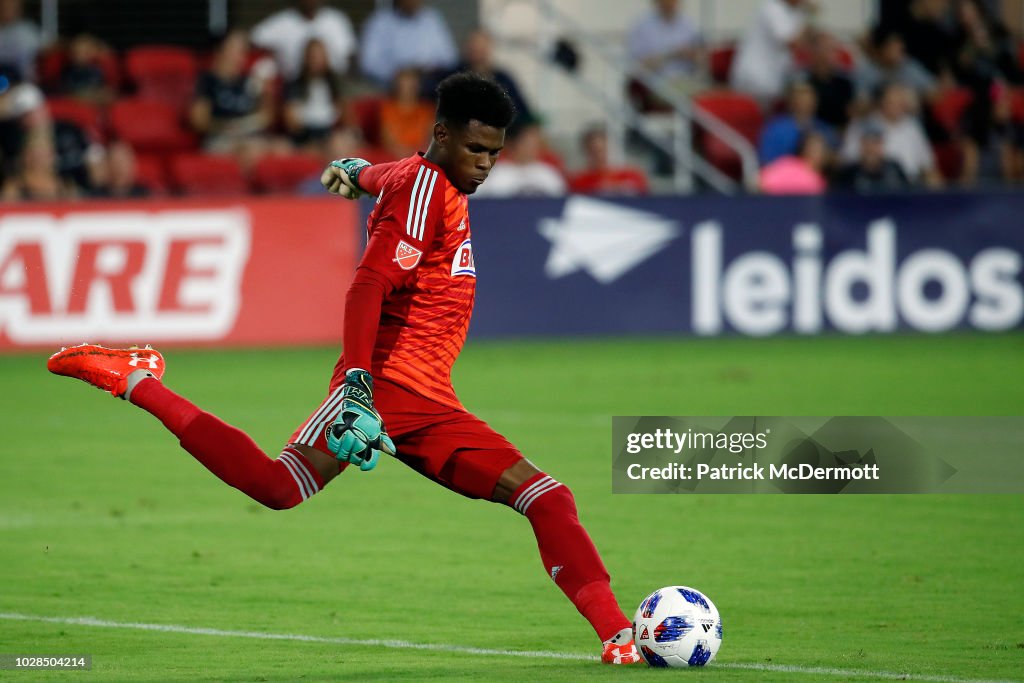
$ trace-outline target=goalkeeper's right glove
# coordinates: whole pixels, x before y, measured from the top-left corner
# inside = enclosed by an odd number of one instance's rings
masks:
[[[348,199],[356,199],[366,193],[358,184],[358,175],[372,164],[361,158],[343,158],[331,162],[321,175],[321,183],[329,192],[342,196]]]
[[[358,465],[363,472],[375,468],[381,452],[394,456],[396,451],[393,441],[384,430],[382,419],[372,403],[373,380],[369,372],[352,368],[346,375],[342,393],[341,412],[329,430],[327,440],[328,448],[341,461]]]

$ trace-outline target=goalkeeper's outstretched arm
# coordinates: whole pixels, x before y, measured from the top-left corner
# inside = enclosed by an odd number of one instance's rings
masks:
[[[321,177],[321,183],[330,193],[338,195],[348,199],[356,199],[366,194],[373,196],[378,196],[389,173],[398,162],[389,162],[373,165],[363,159],[357,158],[343,158],[331,162],[325,169]]]
[[[365,167],[357,176],[358,186],[365,193],[372,196],[378,196],[383,188],[386,178],[394,167],[398,162],[385,162],[387,163],[376,164]]]
[[[329,430],[327,442],[328,448],[339,460],[357,465],[365,472],[374,468],[382,452],[394,455],[395,447],[385,430],[382,419],[373,404],[373,381],[369,371],[384,298],[395,286],[385,277],[369,267],[359,267],[347,295],[343,332],[343,342],[345,362],[345,376],[341,414]]]

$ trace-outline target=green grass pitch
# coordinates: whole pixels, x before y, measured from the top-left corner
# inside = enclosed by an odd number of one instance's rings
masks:
[[[459,498],[391,460],[370,473],[348,472],[308,502],[288,512],[266,511],[209,475],[149,416],[80,383],[46,374],[43,354],[1,357],[3,447],[0,468],[0,654],[93,654],[92,673],[3,672],[6,680],[419,680],[423,679],[550,680],[699,676],[704,680],[871,680],[904,673],[912,680],[1021,679],[1024,672],[1024,501],[1021,496],[613,496],[610,492],[610,414],[781,415],[1018,414],[1024,406],[1024,336],[1010,335],[746,340],[633,339],[470,344],[456,368],[456,386],[466,405],[512,439],[535,463],[573,488],[582,516],[609,566],[620,602],[629,615],[653,588],[682,582],[707,591],[723,613],[726,639],[716,661],[703,672],[620,670],[580,658],[598,654],[595,635],[542,571],[528,523],[506,508]],[[255,436],[273,454],[322,396],[335,355],[334,349],[267,351],[169,351],[168,385]],[[313,636],[327,641],[273,639],[70,623],[81,616],[109,622]],[[457,647],[567,653],[576,659],[465,652]],[[344,638],[438,645],[433,649],[344,644]]]

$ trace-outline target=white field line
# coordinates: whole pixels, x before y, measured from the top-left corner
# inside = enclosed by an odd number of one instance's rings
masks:
[[[63,625],[108,628],[207,636],[245,638],[261,640],[294,641],[324,644],[436,651],[482,656],[496,656],[583,661],[597,661],[597,657],[589,655],[548,651],[510,650],[479,648],[437,643],[417,643],[412,641],[312,636],[311,635],[230,630],[167,624],[120,622],[87,617],[54,617],[0,612],[0,620],[59,624]],[[766,664],[724,662],[711,664],[713,668],[840,677],[915,681],[931,683],[1014,683],[1006,680],[976,679],[880,671]]]

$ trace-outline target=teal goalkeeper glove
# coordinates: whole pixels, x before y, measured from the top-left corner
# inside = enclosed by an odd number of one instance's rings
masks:
[[[390,455],[395,455],[396,450],[393,442],[384,430],[381,417],[373,405],[373,381],[371,375],[364,370],[352,369],[346,375],[342,393],[341,412],[328,432],[327,444],[329,449],[341,461],[358,465],[362,471],[369,471],[375,467],[382,451]]]
[[[344,158],[333,161],[324,171],[321,177],[321,183],[330,193],[339,195],[348,199],[356,199],[366,193],[358,184],[358,175],[372,164],[361,158]]]

